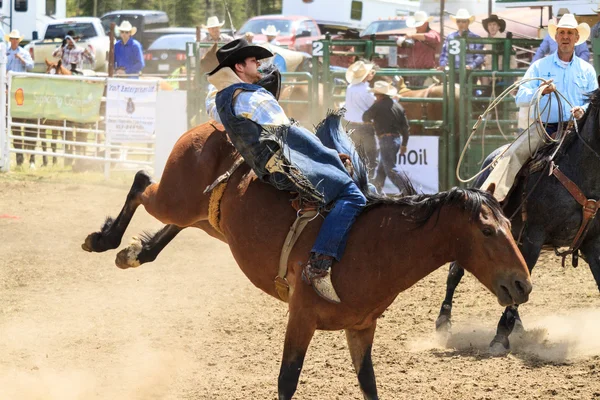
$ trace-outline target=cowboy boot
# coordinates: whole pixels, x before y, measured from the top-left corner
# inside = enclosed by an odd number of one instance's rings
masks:
[[[331,267],[333,263],[333,257],[315,253],[311,253],[309,261],[304,268],[302,274],[302,278],[304,282],[312,286],[315,291],[319,296],[328,301],[335,304],[339,304],[341,301],[334,288],[331,279]]]

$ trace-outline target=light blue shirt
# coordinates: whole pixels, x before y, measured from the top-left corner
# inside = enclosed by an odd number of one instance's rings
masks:
[[[29,53],[23,48],[19,46],[13,51],[8,43],[7,56],[7,65],[6,67],[7,71],[22,72],[27,72],[32,70],[34,66],[34,63]],[[25,64],[19,60],[16,56],[16,54],[20,54],[23,59],[25,60]]]
[[[523,79],[538,77],[547,80],[552,79],[556,89],[571,103],[571,107],[561,98],[563,110],[562,121],[567,122],[571,116],[570,111],[572,107],[581,106],[586,110],[590,100],[585,95],[598,88],[595,70],[591,65],[575,55],[569,63],[563,63],[555,52],[549,56],[537,61],[530,66]],[[521,85],[516,96],[516,104],[520,107],[528,107],[534,94],[542,82],[536,80]],[[547,110],[542,113],[542,121],[549,123],[559,122],[558,105],[555,94],[541,96],[540,105],[540,110],[544,109],[551,97],[551,105],[549,114]]]
[[[355,123],[362,123],[363,121],[362,117],[365,111],[369,109],[375,103],[375,97],[373,93],[369,92],[369,84],[366,82],[361,82],[356,84],[351,84],[346,88],[345,105],[346,111],[345,118],[347,121]]]
[[[532,63],[544,57],[549,54],[557,52],[558,47],[557,43],[548,33],[542,41],[538,49],[532,59]],[[587,42],[585,42],[576,46],[575,47],[575,55],[587,62],[589,62],[590,54]]]

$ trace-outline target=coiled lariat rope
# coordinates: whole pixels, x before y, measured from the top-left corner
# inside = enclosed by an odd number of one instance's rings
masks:
[[[460,175],[460,168],[464,159],[467,150],[480,124],[484,122],[484,128],[487,121],[486,116],[499,105],[513,90],[517,89],[524,84],[533,81],[540,81],[542,82],[535,92],[529,105],[533,112],[528,112],[528,127],[516,137],[496,158],[496,160],[502,157],[510,148],[518,138],[525,134],[529,134],[530,129],[534,127],[536,134],[541,137],[545,143],[559,142],[562,136],[562,125],[563,105],[560,99],[562,98],[572,109],[573,106],[562,93],[555,89],[550,95],[554,94],[558,103],[558,112],[559,116],[558,127],[558,131],[554,138],[547,134],[543,126],[542,113],[549,113],[553,99],[552,95],[543,109],[540,109],[540,101],[543,95],[542,92],[552,84],[552,80],[548,80],[537,78],[530,78],[522,79],[514,83],[502,92],[498,97],[493,99],[487,109],[479,116],[477,121],[473,127],[470,135],[462,150],[456,169],[456,176],[459,181],[463,183],[467,183],[474,180],[494,166],[495,162],[490,163],[489,165],[468,179],[463,179]],[[530,152],[533,156],[534,152],[531,147],[531,140],[529,139]],[[575,119],[573,115],[570,116],[569,123]],[[485,133],[482,136],[482,148],[483,146]],[[576,130],[578,124],[574,124]],[[530,117],[533,113],[534,118]],[[505,138],[507,137],[502,133]]]

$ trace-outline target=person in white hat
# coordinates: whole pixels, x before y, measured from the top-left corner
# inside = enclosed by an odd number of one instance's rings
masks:
[[[34,63],[30,54],[19,45],[23,38],[17,29],[4,36],[5,41],[11,43],[7,50],[7,60],[6,71],[27,72],[33,70]],[[35,139],[25,140],[14,139],[13,144],[15,149],[35,150]],[[24,127],[23,134],[20,127],[13,127],[11,133],[15,136],[25,136],[35,138],[38,133]],[[18,152],[16,155],[17,167],[21,168],[24,161],[24,154]],[[35,170],[35,156],[33,153],[30,157],[30,168]],[[31,121],[19,118],[13,118],[12,123],[26,123]]]
[[[451,15],[450,17],[456,24],[458,30],[448,35],[445,40],[440,56],[438,69],[441,70],[445,69],[448,63],[448,51],[451,42],[466,33],[467,36],[471,38],[480,38],[480,36],[469,30],[469,25],[475,20],[475,16],[471,15],[467,9],[459,9],[455,15]],[[468,70],[472,70],[480,68],[484,62],[484,58],[482,54],[474,53],[468,53],[465,55],[466,59],[466,67]],[[470,50],[483,50],[483,45],[470,43],[467,48]],[[460,57],[455,57],[455,67],[459,69]]]
[[[7,50],[7,71],[22,72],[32,71],[34,63],[29,53],[22,48],[19,44],[23,39],[23,37],[18,30],[14,30],[4,36],[5,41],[9,42],[10,46]]]
[[[114,55],[115,65],[115,73],[119,75],[127,74],[128,75],[139,75],[145,66],[143,55],[142,47],[140,43],[132,37],[137,32],[137,28],[132,26],[132,24],[128,21],[122,21],[121,25],[116,29],[119,31],[121,39],[115,45]]]
[[[404,67],[411,69],[435,69],[437,65],[436,55],[439,51],[441,40],[440,34],[436,31],[430,28],[429,24],[434,18],[429,16],[423,11],[417,11],[414,15],[406,19],[406,25],[410,28],[415,28],[416,32],[399,38],[397,43],[401,46],[398,52],[399,55],[404,55]],[[419,77],[413,76],[409,78],[411,86],[423,86],[427,77],[423,76]]]
[[[582,117],[589,103],[588,94],[598,88],[595,70],[591,65],[575,55],[575,46],[585,42],[590,35],[590,26],[585,23],[578,24],[573,14],[564,14],[558,24],[552,22],[549,26],[549,33],[557,43],[557,51],[546,57],[533,63],[526,72],[524,79],[539,77],[547,80],[549,84],[542,92],[540,110],[549,110],[542,113],[543,127],[549,136],[564,128],[572,116],[577,120]],[[494,197],[499,201],[503,201],[513,185],[516,175],[527,160],[544,142],[545,137],[540,137],[535,126],[517,138],[504,155],[495,160],[497,164],[480,188],[485,189],[495,183]],[[519,107],[524,107],[529,105],[536,91],[542,84],[538,79],[521,85],[516,96],[516,102]],[[559,98],[552,92],[558,91],[567,99]]]
[[[346,89],[345,100],[345,109],[346,107],[345,119],[347,122],[347,129],[353,131],[352,136],[353,141],[364,149],[368,162],[368,167],[370,171],[375,171],[377,156],[377,150],[375,138],[375,132],[372,124],[363,122],[363,114],[375,103],[375,96],[369,90],[369,83],[373,78],[375,74],[374,64],[360,60],[354,63],[347,69],[345,77],[349,84]]]
[[[546,56],[555,52],[558,47],[557,43],[554,39],[553,35],[549,32],[544,38],[532,59],[532,63]],[[590,62],[590,54],[587,43],[585,41],[575,46],[575,55],[577,56],[585,61]],[[560,8],[557,14],[557,20],[560,20],[564,15],[569,13],[569,10],[565,8]],[[555,24],[557,22],[550,22]]]
[[[378,138],[381,158],[383,168],[379,168],[374,184],[379,193],[382,190],[386,177],[389,177],[393,184],[401,191],[404,186],[403,181],[395,168],[397,155],[399,151],[401,156],[406,154],[409,135],[409,123],[402,106],[391,98],[397,95],[397,90],[389,81],[376,81],[374,86],[370,91],[375,94],[376,99],[375,103],[364,113],[362,118],[364,122],[369,122],[374,124],[376,134]],[[399,140],[402,135],[402,141]]]
[[[207,24],[201,27],[208,30],[208,35],[202,41],[209,42],[219,42],[228,43],[232,41],[233,37],[221,32],[221,28],[225,22],[220,22],[217,16],[212,16],[207,19]]]
[[[267,29],[261,29],[262,34],[266,36],[266,39],[267,43],[275,45],[280,45],[280,44],[276,39],[280,32],[274,25],[269,25],[268,24]]]

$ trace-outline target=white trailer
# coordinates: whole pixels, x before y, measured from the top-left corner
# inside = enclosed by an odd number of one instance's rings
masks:
[[[283,0],[282,9],[282,15],[298,15],[310,17],[318,21],[333,21],[363,29],[371,22],[375,20],[384,18],[409,15],[419,10],[420,4],[419,0],[304,0]]]
[[[34,39],[34,32],[42,32],[45,26],[54,19],[66,17],[66,0],[4,0],[0,2],[0,18],[3,30],[7,33],[13,29],[17,29],[24,36],[24,40],[28,42]]]

